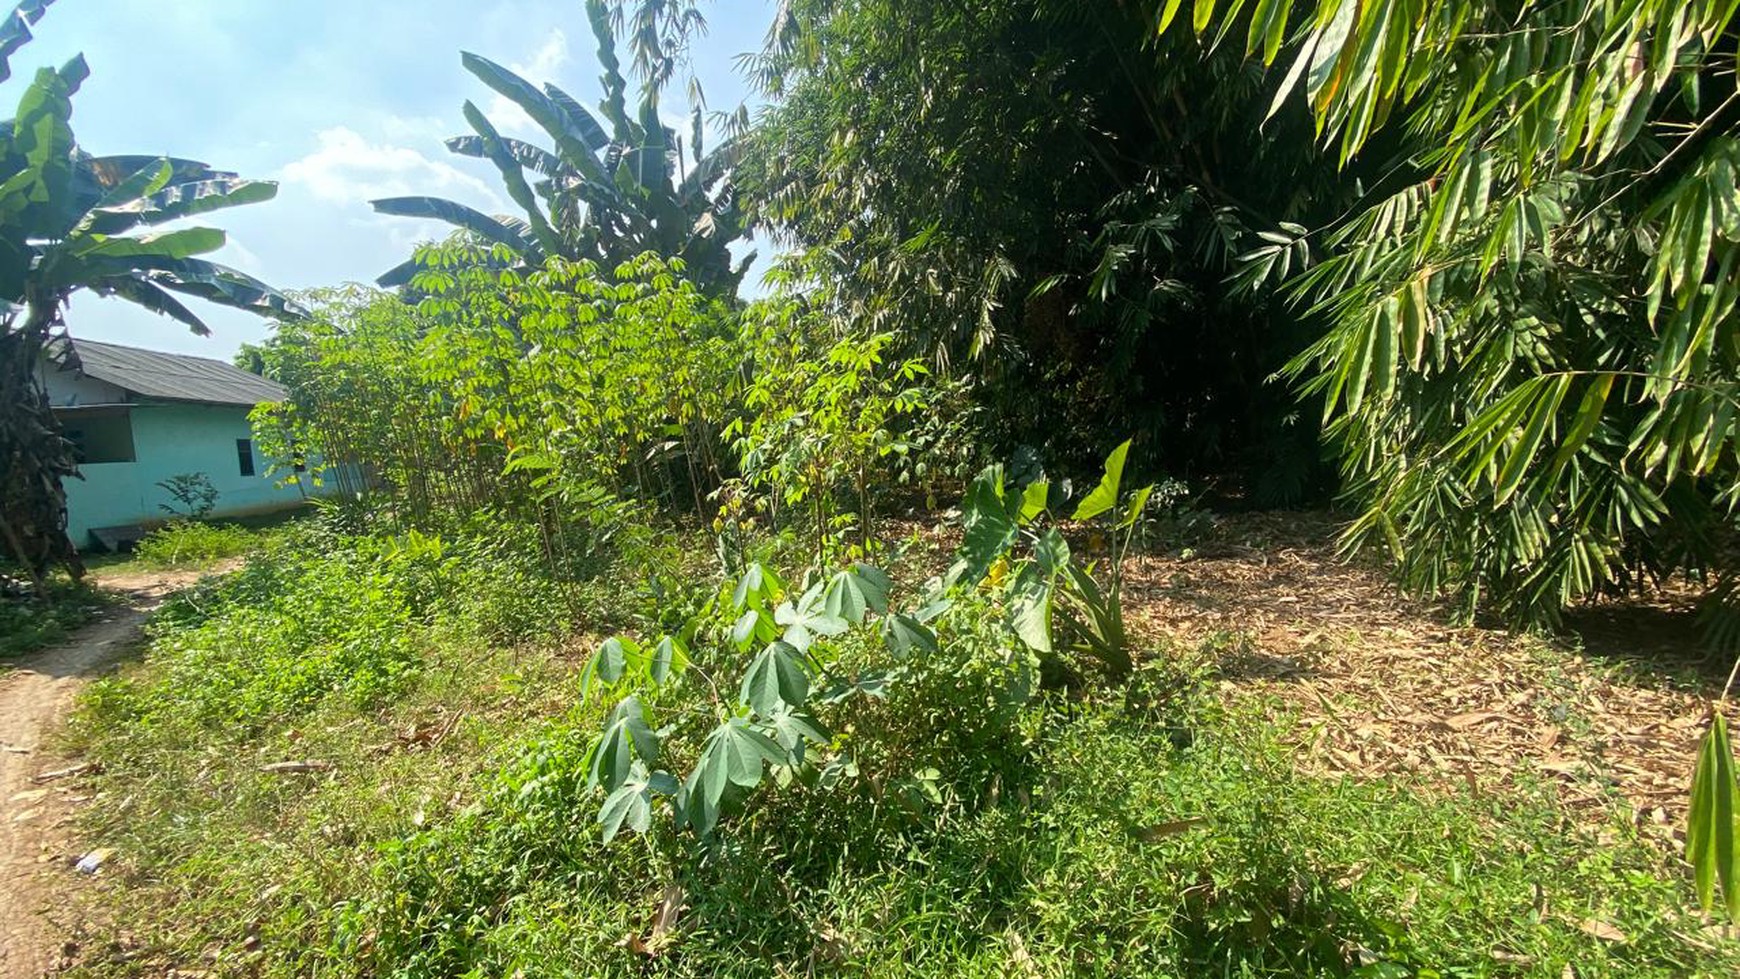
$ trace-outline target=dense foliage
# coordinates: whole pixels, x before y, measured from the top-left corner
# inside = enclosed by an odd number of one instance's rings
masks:
[[[1216,697],[1217,641],[1194,650],[1125,615],[1128,560],[1180,492],[1137,475],[1244,473],[1232,487],[1261,502],[1299,500],[1316,486],[1320,416],[1359,514],[1350,539],[1383,541],[1412,589],[1544,623],[1572,601],[1680,570],[1728,588],[1725,539],[1740,486],[1733,265],[1739,255],[1731,3],[1207,0],[1119,3],[790,0],[750,69],[772,105],[707,156],[698,112],[687,152],[658,111],[698,18],[681,2],[591,3],[606,93],[598,114],[472,54],[464,66],[545,129],[554,150],[504,138],[472,103],[453,151],[492,160],[524,218],[494,218],[425,196],[376,202],[381,211],[449,220],[458,230],[385,278],[397,295],[355,286],[306,294],[310,312],[243,356],[290,393],[254,416],[276,477],[344,491],[307,520],[261,538],[180,522],[144,542],[146,562],[248,550],[242,570],[189,591],[154,618],[145,664],[94,685],[72,734],[101,763],[91,825],[120,844],[135,893],[186,895],[189,924],[148,939],[154,966],[359,975],[766,974],[1678,975],[1733,967],[1731,935],[1696,937],[1690,897],[1740,915],[1733,756],[1718,704],[1696,770],[1686,866],[1639,838],[1628,807],[1599,838],[1564,818],[1555,782],[1491,797],[1396,776],[1308,778],[1293,765],[1301,731]],[[93,202],[66,191],[92,163],[72,149],[63,106],[81,70],[39,75],[13,132],[32,180],[78,205],[64,234],[32,234],[31,282],[121,290],[178,316],[131,280],[291,313],[287,300],[186,256],[222,241],[213,231],[105,238],[153,215],[176,216],[265,193],[227,177],[172,215],[176,162],[146,162]],[[738,180],[754,219],[792,248],[760,300],[737,297]],[[14,310],[46,338],[66,291]],[[642,89],[631,116],[616,37],[625,36]]]
[[[1291,60],[1288,74],[1339,159],[1381,158],[1396,176],[1344,220],[1312,227],[1331,252],[1299,285],[1334,325],[1293,367],[1322,396],[1350,488],[1364,510],[1351,534],[1388,543],[1409,586],[1492,603],[1515,619],[1550,621],[1575,600],[1683,570],[1711,574],[1725,593],[1730,569],[1721,557],[1736,482],[1733,329],[1740,214],[1735,205],[1733,6],[1725,2],[1549,3],[1512,6],[1438,0],[1381,5],[1329,0],[1319,3],[1196,4],[1196,29],[1247,35],[1265,61]],[[1263,43],[1296,5],[1308,19],[1296,45]],[[1391,155],[1379,141],[1392,130],[1407,133],[1402,154]],[[1277,105],[1279,117],[1303,117],[1305,105]]]
[[[255,414],[286,478],[336,481],[349,492],[386,487],[417,513],[464,513],[486,505],[532,508],[549,499],[577,509],[606,489],[630,498],[691,502],[718,481],[717,434],[726,416],[742,354],[726,311],[681,274],[682,266],[647,256],[606,275],[593,263],[556,260],[524,274],[490,268],[491,251],[453,244],[424,249],[417,285],[426,297],[414,307],[385,294],[356,289],[308,295],[314,314],[253,352],[263,372],[288,386],[288,402],[264,406]]]
[[[760,223],[804,256],[804,266],[843,323],[864,334],[893,333],[898,351],[973,380],[977,401],[988,408],[984,434],[1001,453],[1030,445],[1055,466],[1089,472],[1119,433],[1136,433],[1147,461],[1180,475],[1241,474],[1262,503],[1296,502],[1319,488],[1314,412],[1297,412],[1284,388],[1267,379],[1315,335],[1312,323],[1245,287],[1299,270],[1311,252],[1293,233],[1329,220],[1356,195],[1311,140],[1308,120],[1292,116],[1263,121],[1276,81],[1227,50],[1202,60],[1189,39],[1157,38],[1138,4],[886,2],[840,4],[818,1],[785,4],[766,53],[752,60],[756,79],[773,104],[749,135],[744,184]],[[1269,249],[1267,264],[1245,267],[1236,258],[1260,247]]]

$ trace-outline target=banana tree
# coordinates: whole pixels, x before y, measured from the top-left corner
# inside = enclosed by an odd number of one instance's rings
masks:
[[[63,436],[42,386],[40,364],[49,347],[64,337],[63,311],[70,296],[83,289],[121,298],[184,323],[200,335],[210,331],[172,292],[271,316],[295,316],[295,306],[270,287],[235,270],[195,257],[223,246],[224,233],[205,227],[129,235],[135,230],[273,197],[276,184],[242,179],[190,160],[144,156],[93,156],[79,149],[70,126],[71,98],[89,73],[82,55],[58,69],[42,68],[22,95],[14,120],[0,126],[0,542],[40,587],[47,570],[60,562],[76,575],[83,572],[67,534],[63,478],[78,475],[71,445]],[[0,80],[9,75],[8,58],[30,38],[29,28],[43,13],[50,0],[25,0],[0,25]]]
[[[490,215],[454,201],[428,196],[393,197],[370,202],[379,213],[443,221],[509,252],[518,266],[535,268],[551,257],[592,260],[609,270],[647,251],[684,260],[688,275],[710,296],[733,296],[749,259],[734,265],[727,246],[744,236],[744,224],[730,176],[738,154],[735,141],[706,152],[699,108],[691,113],[692,131],[687,145],[659,116],[660,86],[653,78],[643,88],[637,111],[631,116],[608,10],[602,0],[590,0],[587,11],[598,45],[605,96],[596,115],[555,85],[537,86],[498,64],[471,52],[462,53],[462,65],[488,87],[516,104],[550,137],[553,149],[506,136],[469,100],[462,111],[473,132],[446,140],[450,152],[493,162],[508,195],[525,216]],[[407,285],[420,267],[415,258],[383,274],[377,281],[387,287]]]

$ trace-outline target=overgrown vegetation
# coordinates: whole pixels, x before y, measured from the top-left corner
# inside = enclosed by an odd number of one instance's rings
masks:
[[[793,0],[747,67],[772,103],[708,154],[699,113],[686,149],[658,115],[699,12],[679,2],[587,5],[606,89],[599,114],[475,55],[463,65],[535,121],[555,150],[507,139],[470,103],[455,152],[490,159],[523,217],[488,217],[433,197],[376,206],[459,228],[385,278],[397,291],[332,289],[245,357],[286,390],[254,414],[274,476],[326,491],[315,518],[247,543],[228,529],[179,521],[141,545],[147,564],[248,552],[242,568],[164,607],[142,662],[91,687],[71,729],[96,763],[86,829],[119,855],[101,904],[122,919],[84,967],[96,974],[206,967],[277,975],[1722,975],[1740,966],[1732,936],[1706,917],[1740,915],[1737,781],[1718,701],[1698,760],[1686,862],[1639,834],[1625,805],[1597,795],[1602,818],[1571,820],[1555,782],[1524,777],[1503,794],[1392,772],[1347,779],[1303,773],[1296,730],[1272,703],[1227,697],[1211,652],[1143,627],[1126,584],[1148,538],[1187,552],[1211,487],[1216,499],[1275,503],[1327,487],[1317,418],[1356,512],[1348,540],[1386,546],[1403,585],[1520,624],[1551,625],[1569,603],[1683,572],[1707,587],[1717,640],[1727,636],[1736,405],[1730,345],[1734,4],[1526,4],[1514,10],[1464,0],[961,4]],[[768,296],[740,299],[728,250],[749,217],[789,245]],[[301,308],[210,268],[158,262],[244,304],[289,314]],[[137,168],[113,193],[134,216],[170,164]],[[52,108],[76,83],[74,70],[40,76],[31,97]],[[224,178],[210,204],[264,194]],[[27,308],[39,334],[65,291]]]
[[[625,718],[614,698],[580,695],[616,677],[618,668],[576,653],[619,631],[648,638],[621,663],[661,725],[660,765],[706,767],[716,700],[707,672],[751,658],[691,636],[681,681],[654,685],[662,630],[676,633],[714,602],[721,627],[737,624],[736,600],[780,618],[781,582],[767,574],[724,595],[683,588],[712,558],[688,536],[617,554],[585,585],[557,581],[491,528],[429,533],[358,527],[329,514],[282,534],[242,571],[182,596],[155,618],[151,656],[88,692],[71,736],[105,767],[87,827],[116,853],[103,900],[131,937],[92,947],[83,975],[200,967],[278,975],[765,975],[772,964],[822,974],[1513,974],[1716,975],[1737,963],[1721,942],[1687,941],[1686,877],[1618,813],[1606,828],[1566,824],[1549,785],[1485,799],[1409,779],[1325,780],[1295,773],[1286,719],[1253,702],[1230,709],[1217,693],[1212,651],[1163,644],[1121,686],[1073,696],[1045,692],[1035,653],[1011,628],[998,586],[969,589],[902,658],[872,629],[833,637],[827,675],[856,687],[843,701],[818,677],[805,709],[818,712],[807,766],[793,767],[784,744],[753,795],[727,788],[733,813],[702,838],[678,821],[625,816],[644,836],[607,840],[610,796],[591,777],[623,760],[634,785],[639,734],[627,724],[621,754],[600,754],[596,732]],[[801,621],[824,641],[828,605],[851,614],[868,573],[854,572]],[[791,716],[750,682],[746,710]],[[661,585],[621,572],[647,561],[670,572]],[[760,554],[773,565],[807,552],[801,540]],[[947,560],[922,548],[898,554],[902,562]],[[789,695],[776,667],[765,694]],[[504,606],[526,614],[510,624],[493,617]]]
[[[142,538],[133,547],[133,560],[146,567],[164,569],[208,566],[214,562],[243,555],[256,545],[256,534],[236,524],[199,522],[195,520],[175,520]]]
[[[41,593],[8,574],[5,565],[0,566],[0,624],[0,657],[16,656],[62,642],[77,628],[88,622],[108,603],[103,594],[86,583],[59,574],[47,576],[44,583],[45,592]]]

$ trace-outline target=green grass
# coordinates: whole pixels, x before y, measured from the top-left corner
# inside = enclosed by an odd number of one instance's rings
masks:
[[[136,543],[133,549],[134,560],[141,566],[157,569],[176,569],[202,567],[219,561],[244,555],[259,544],[260,534],[235,523],[209,523],[187,520],[179,520],[170,523],[148,535]]]
[[[244,572],[172,606],[153,626],[157,641],[147,662],[90,688],[70,736],[104,766],[85,829],[118,852],[95,897],[114,935],[95,944],[79,975],[159,975],[172,968],[280,976],[1251,976],[1564,976],[1732,975],[1740,956],[1700,931],[1682,864],[1636,836],[1618,811],[1606,828],[1571,823],[1546,783],[1500,797],[1401,779],[1321,779],[1298,774],[1285,743],[1291,723],[1271,705],[1221,706],[1201,651],[1173,650],[1126,691],[1038,701],[1001,723],[969,715],[985,703],[971,676],[946,670],[858,716],[865,776],[835,785],[765,790],[707,846],[667,829],[602,845],[583,770],[604,707],[580,702],[577,678],[584,651],[560,635],[657,609],[634,576],[606,577],[562,599],[509,549],[393,538],[309,541],[263,551]],[[680,886],[687,908],[655,959],[625,948],[627,935],[645,936],[666,885]],[[912,802],[887,774],[934,762],[943,772],[941,803]],[[264,772],[263,764],[318,760],[331,768],[299,775]],[[530,612],[505,622],[490,609],[508,600]],[[942,743],[971,728],[972,753]]]
[[[77,629],[94,619],[113,600],[85,582],[76,582],[58,570],[48,581],[48,600],[0,597],[0,659],[18,656],[63,642]]]

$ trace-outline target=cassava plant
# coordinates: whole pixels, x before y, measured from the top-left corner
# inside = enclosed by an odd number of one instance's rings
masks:
[[[794,595],[779,575],[754,562],[735,583],[725,585],[708,607],[677,631],[641,642],[620,635],[605,641],[584,670],[583,696],[607,693],[618,698],[587,757],[589,783],[606,793],[598,818],[607,842],[624,830],[643,833],[652,828],[655,811],[667,812],[674,826],[707,838],[773,772],[779,780],[831,783],[855,770],[851,754],[818,716],[823,709],[859,696],[882,697],[891,671],[848,671],[841,666],[842,645],[879,634],[892,665],[918,652],[936,652],[937,635],[927,623],[947,607],[936,600],[911,613],[889,608],[890,582],[882,571],[861,563],[814,581]],[[666,699],[664,690],[683,684],[704,692],[698,701],[679,692]],[[655,717],[654,705],[675,704],[664,717]],[[693,758],[686,774],[674,760]],[[740,666],[742,672],[733,686],[729,675]]]
[[[831,527],[845,514],[843,504],[855,507],[859,544],[868,549],[875,539],[875,491],[880,484],[897,481],[896,464],[913,450],[903,433],[928,405],[928,392],[922,383],[930,371],[917,360],[888,358],[892,334],[830,339],[829,321],[800,300],[780,297],[757,304],[744,317],[756,340],[756,377],[744,396],[744,413],[726,429],[725,436],[734,439],[745,481],[794,518],[807,511],[816,563],[827,561]]]

